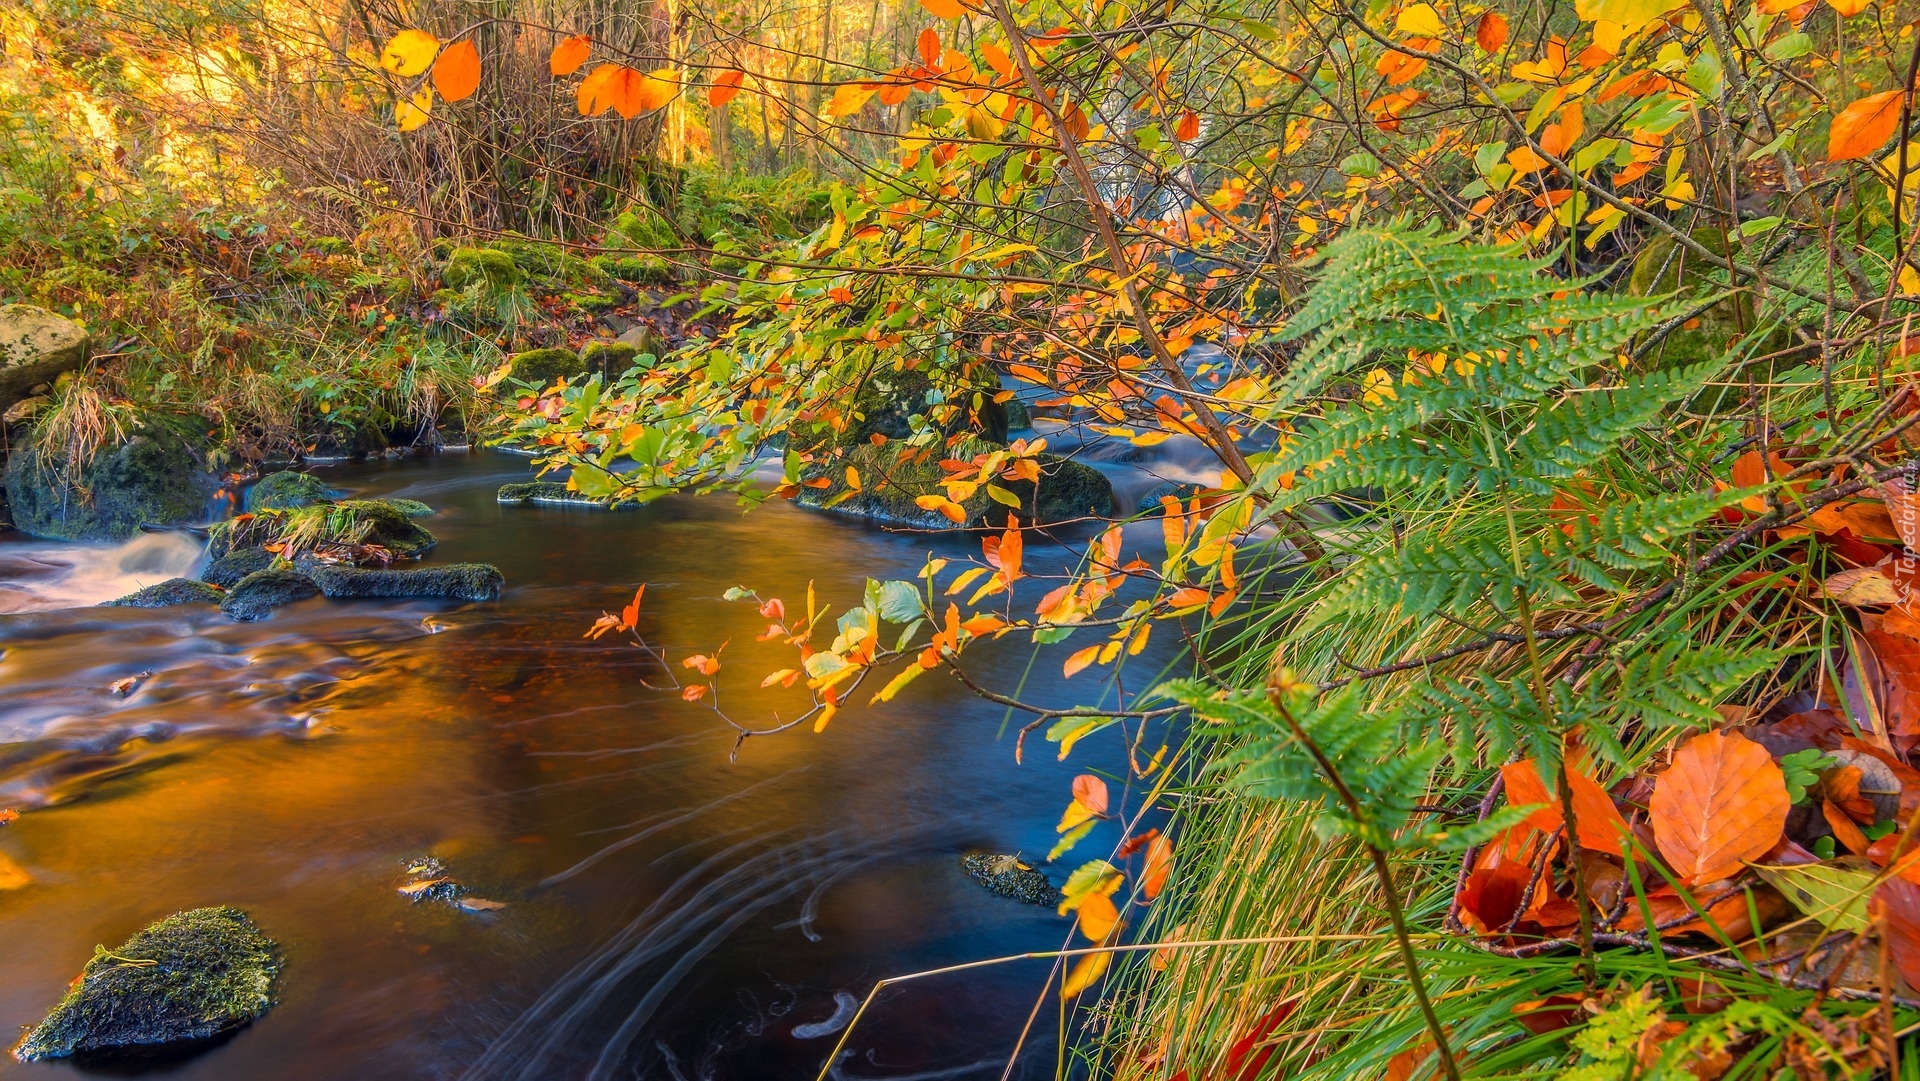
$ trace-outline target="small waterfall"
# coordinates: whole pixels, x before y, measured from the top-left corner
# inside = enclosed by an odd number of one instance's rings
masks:
[[[64,544],[38,541],[0,545],[0,614],[95,605],[176,577],[191,576],[203,555],[204,541],[184,531],[145,533],[117,546]]]

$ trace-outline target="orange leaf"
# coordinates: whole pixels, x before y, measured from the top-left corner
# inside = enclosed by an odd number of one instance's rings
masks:
[[[632,627],[637,625],[637,619],[646,585],[643,583],[637,588],[632,601],[622,609],[621,622],[625,627]]]
[[[1142,893],[1150,900],[1156,898],[1164,887],[1172,868],[1173,848],[1169,839],[1162,835],[1154,838],[1148,845],[1141,881]]]
[[[1828,152],[1828,161],[1854,160],[1865,156],[1880,148],[1893,133],[1898,124],[1903,90],[1892,90],[1862,98],[1850,104],[1834,118],[1830,130]]]
[[[966,517],[965,508],[943,496],[930,494],[916,497],[915,502],[921,509],[936,511],[955,524],[964,524]]]
[[[1475,35],[1476,42],[1482,51],[1488,53],[1498,52],[1508,40],[1508,22],[1499,12],[1486,12],[1478,22]]]
[[[1875,892],[1873,908],[1883,931],[1887,948],[1894,966],[1910,986],[1920,986],[1920,886],[1902,877],[1895,877],[1881,884]]]
[[[1657,778],[1649,806],[1656,845],[1677,873],[1690,883],[1723,880],[1740,871],[1743,863],[1757,858],[1780,841],[1791,806],[1782,772],[1765,748],[1744,736],[1715,731],[1692,737],[1675,752],[1671,767]]]
[[[681,696],[685,701],[692,702],[701,699],[707,692],[709,688],[704,684],[686,686],[682,692]]]
[[[1169,606],[1175,609],[1197,607],[1208,604],[1212,598],[1210,592],[1197,587],[1184,587],[1174,592],[1168,599]]]
[[[1175,138],[1180,141],[1185,142],[1194,140],[1200,134],[1200,123],[1198,115],[1193,111],[1189,110],[1182,113],[1177,122],[1175,129]]]
[[[724,106],[738,94],[744,79],[744,72],[737,70],[728,70],[721,73],[715,77],[708,93],[709,104],[715,107]]]
[[[1119,913],[1111,900],[1103,894],[1096,892],[1086,896],[1077,907],[1079,930],[1090,940],[1097,943],[1103,941],[1119,921]]]
[[[591,41],[589,37],[582,35],[570,37],[560,42],[554,49],[550,57],[549,66],[552,76],[559,77],[569,75],[580,68],[591,55]]]
[[[1111,954],[1105,951],[1084,956],[1070,971],[1063,982],[1060,992],[1062,999],[1071,999],[1097,982],[1104,974],[1111,962]],[[929,10],[933,10],[933,4],[928,4]]]
[[[583,81],[578,92],[578,109],[583,116],[594,116],[611,109],[624,119],[632,119],[643,113],[661,108],[675,97],[678,88],[671,69],[663,69],[649,74],[623,65],[605,64],[597,67]]]
[[[1096,644],[1077,651],[1064,662],[1063,673],[1065,678],[1070,678],[1093,663],[1102,646]]]
[[[1631,831],[1611,798],[1597,782],[1572,762],[1567,762],[1566,770],[1580,847],[1621,855],[1623,836]],[[1558,797],[1540,773],[1535,759],[1531,758],[1501,766],[1509,804],[1515,806],[1541,804],[1546,805],[1530,814],[1526,823],[1542,832],[1550,832],[1561,827],[1563,818]]]
[[[1103,780],[1095,775],[1083,774],[1075,777],[1072,784],[1073,798],[1097,815],[1105,815],[1109,806],[1109,792]]]
[[[1003,78],[1013,78],[1014,66],[1012,59],[1005,49],[992,42],[985,42],[980,45],[981,53],[993,70]]]
[[[920,0],[923,7],[930,13],[939,18],[946,19],[954,19],[962,17],[968,11],[967,7],[958,0]]]
[[[447,47],[441,52],[432,69],[433,86],[445,102],[463,101],[477,90],[481,76],[481,62],[476,48],[471,40],[461,40]]]
[[[930,27],[921,31],[917,39],[917,52],[923,63],[928,66],[933,66],[938,63],[941,52],[941,44],[938,32]]]
[[[682,662],[683,668],[696,669],[706,676],[712,676],[720,669],[721,663],[717,658],[696,654],[685,658]]]
[[[1538,139],[1541,148],[1547,155],[1562,159],[1578,140],[1583,128],[1583,114],[1579,102],[1571,102],[1564,107],[1557,122],[1547,126]]]

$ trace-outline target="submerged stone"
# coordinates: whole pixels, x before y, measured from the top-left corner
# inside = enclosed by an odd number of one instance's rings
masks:
[[[208,907],[177,913],[149,926],[112,951],[99,950],[59,1004],[13,1050],[21,1062],[96,1054],[204,1040],[235,1030],[263,1016],[273,1005],[272,986],[281,966],[272,943],[241,911],[228,907]]]
[[[443,598],[478,602],[496,600],[504,587],[504,577],[498,569],[488,564],[460,563],[441,566],[401,569],[358,568],[316,564],[302,569],[328,598]]]
[[[1007,898],[1037,905],[1053,906],[1059,903],[1062,895],[1044,874],[1021,862],[1016,855],[966,855],[960,860],[966,873],[991,892]]]
[[[225,596],[223,592],[206,582],[182,577],[168,580],[139,590],[134,593],[106,602],[101,606],[152,608],[189,604],[220,604]]]
[[[238,621],[256,621],[266,618],[278,607],[320,595],[320,588],[311,577],[294,571],[268,569],[249,574],[236,583],[221,604],[222,610]]]
[[[608,504],[604,501],[570,489],[563,482],[547,481],[507,483],[498,489],[497,498],[498,503],[511,505],[540,504],[579,506],[606,509]]]
[[[279,471],[266,476],[249,488],[245,500],[245,509],[250,512],[266,509],[285,510],[303,507],[332,498],[336,493],[314,475],[291,471]]]

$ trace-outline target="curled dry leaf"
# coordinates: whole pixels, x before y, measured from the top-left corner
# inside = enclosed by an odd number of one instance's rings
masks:
[[[1607,791],[1569,759],[1566,769],[1580,847],[1619,854],[1623,853],[1623,838],[1631,832]],[[1563,820],[1559,799],[1539,772],[1534,758],[1504,765],[1501,770],[1510,806],[1543,805],[1530,814],[1526,822],[1534,828],[1549,833],[1559,828]]]
[[[1656,779],[1650,809],[1656,846],[1677,874],[1690,884],[1730,878],[1745,864],[1772,849],[1782,836],[1791,805],[1782,771],[1765,748],[1744,736],[1716,731],[1690,738],[1675,752],[1671,766]]]

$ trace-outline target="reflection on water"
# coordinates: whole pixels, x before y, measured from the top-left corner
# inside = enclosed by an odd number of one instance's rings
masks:
[[[565,508],[499,508],[492,491],[526,469],[501,455],[332,470],[329,481],[360,494],[405,494],[435,505],[436,559],[496,562],[510,585],[498,604],[302,601],[261,624],[233,624],[210,610],[38,609],[98,601],[192,568],[193,545],[159,534],[118,549],[0,543],[0,576],[25,613],[0,618],[0,804],[27,812],[0,833],[0,852],[26,868],[34,883],[0,895],[0,1030],[34,1022],[93,952],[169,911],[212,903],[242,906],[281,943],[288,960],[279,1007],[259,1025],[209,1052],[155,1069],[181,1079],[493,1078],[810,1078],[821,1066],[856,997],[883,976],[1061,944],[1070,926],[1050,911],[990,897],[957,870],[962,851],[1046,852],[1072,772],[1121,763],[1122,748],[1082,746],[1071,767],[1033,749],[1016,768],[1004,716],[947,680],[918,680],[886,711],[844,710],[826,732],[751,741],[730,765],[731,738],[707,711],[643,685],[656,672],[638,649],[580,637],[592,618],[649,582],[642,631],[676,658],[729,641],[722,676],[730,709],[755,718],[795,706],[796,692],[756,689],[761,673],[792,663],[789,653],[752,641],[762,624],[752,607],[717,600],[734,583],[797,598],[811,579],[837,605],[857,598],[863,577],[910,577],[927,553],[966,555],[973,541],[896,535],[778,505],[744,516],[728,500],[671,500],[619,515]],[[855,1031],[835,1077],[997,1077],[1045,981],[1046,963],[1021,962],[890,991]],[[477,894],[508,906],[477,916],[400,896],[405,860],[433,854]],[[1096,686],[1057,687],[1058,658],[1042,658],[1023,692],[1035,700],[1090,699]],[[1014,1076],[1052,1076],[1050,1037],[1032,1045]],[[0,1079],[52,1077],[78,1068],[5,1060]],[[1022,672],[1026,648],[1005,642],[994,667]],[[1090,859],[1117,840],[1107,824],[1075,856]]]

